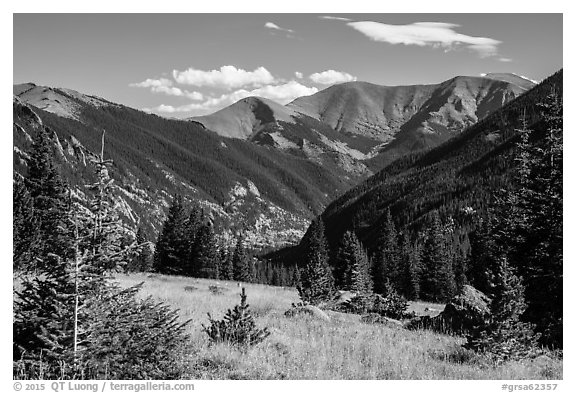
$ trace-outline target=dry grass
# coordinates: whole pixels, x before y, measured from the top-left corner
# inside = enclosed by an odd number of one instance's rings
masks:
[[[332,319],[329,323],[306,317],[286,318],[283,313],[295,302],[299,300],[295,290],[254,284],[245,284],[249,303],[260,327],[268,327],[273,333],[267,340],[245,354],[225,345],[209,346],[207,338],[201,330],[201,323],[207,323],[207,312],[220,319],[224,312],[239,302],[240,288],[233,282],[206,280],[190,278],[140,274],[119,275],[116,280],[125,287],[144,281],[143,296],[149,295],[179,309],[182,319],[193,319],[189,326],[191,338],[190,379],[515,379],[562,379],[562,360],[552,359],[509,363],[496,367],[487,363],[483,357],[461,349],[462,338],[451,337],[427,331],[411,331],[361,323],[356,315],[329,313]],[[438,305],[416,303],[411,305],[412,311],[421,312],[425,307],[438,309]],[[215,285],[224,289],[216,295],[208,288]],[[195,289],[185,290],[187,286]]]

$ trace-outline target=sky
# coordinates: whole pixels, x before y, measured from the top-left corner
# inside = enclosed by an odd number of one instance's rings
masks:
[[[261,96],[285,104],[302,95],[309,95],[337,83],[352,81],[364,81],[382,85],[401,85],[438,83],[458,75],[477,75],[490,72],[511,72],[536,80],[541,80],[563,67],[563,14],[325,14],[13,14],[13,83],[33,82],[39,85],[68,88],[164,116],[183,118],[212,113],[248,96]]]

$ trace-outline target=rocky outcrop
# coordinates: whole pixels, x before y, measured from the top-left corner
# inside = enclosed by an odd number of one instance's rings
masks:
[[[330,317],[323,311],[319,308],[315,306],[311,305],[297,305],[286,311],[284,315],[287,317],[295,317],[304,315],[312,317],[314,319],[329,322],[331,321]]]
[[[490,317],[490,300],[486,295],[469,285],[465,285],[461,293],[450,300],[446,305],[444,310],[438,315],[434,317],[426,316],[419,316],[408,321],[405,325],[406,328],[411,330],[424,329],[429,329],[444,333],[465,334],[470,331],[473,327],[483,323]]]

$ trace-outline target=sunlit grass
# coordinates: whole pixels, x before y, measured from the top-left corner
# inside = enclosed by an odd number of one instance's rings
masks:
[[[240,286],[234,282],[142,274],[118,275],[117,280],[124,287],[144,281],[142,296],[151,296],[179,309],[182,320],[192,319],[188,329],[191,337],[190,378],[215,379],[478,379],[562,379],[562,361],[557,359],[550,359],[507,363],[496,367],[481,356],[461,349],[463,339],[434,333],[429,331],[412,331],[362,323],[356,315],[329,312],[331,322],[318,321],[310,317],[286,318],[283,313],[300,299],[294,289],[252,284],[244,284],[250,305],[259,327],[268,327],[272,333],[267,340],[245,353],[224,345],[209,346],[207,338],[200,326],[208,322],[207,313],[218,319],[230,308],[239,303]],[[410,308],[418,313],[426,308],[437,309],[442,306],[415,302]],[[215,294],[208,288],[215,285],[224,289],[222,294]]]

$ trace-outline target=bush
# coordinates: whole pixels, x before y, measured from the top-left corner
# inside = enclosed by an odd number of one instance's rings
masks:
[[[24,351],[19,359],[14,362],[14,378],[21,379],[156,379],[179,379],[185,374],[185,366],[182,356],[188,343],[189,336],[184,331],[190,321],[179,323],[177,312],[162,304],[156,303],[149,298],[143,300],[136,298],[141,285],[126,289],[110,288],[104,296],[86,305],[86,317],[90,328],[81,342],[75,365],[73,358],[67,354],[56,356],[45,350]]]
[[[241,300],[240,305],[236,305],[233,309],[228,310],[223,320],[214,320],[209,313],[208,315],[210,326],[202,325],[203,330],[208,336],[211,343],[218,343],[223,342],[242,347],[247,347],[256,345],[266,339],[270,334],[267,328],[261,329],[257,328],[253,317],[246,301],[245,289],[242,287]]]

